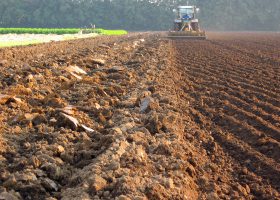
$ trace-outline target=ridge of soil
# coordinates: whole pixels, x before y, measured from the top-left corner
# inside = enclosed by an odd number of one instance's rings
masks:
[[[175,41],[164,39],[163,34],[157,33],[136,33],[125,36],[115,37],[103,37],[14,48],[0,49],[0,131],[0,199],[117,199],[121,200],[170,199],[280,199],[280,156],[279,152],[280,144],[280,79],[279,34],[233,33],[212,33],[207,41]]]

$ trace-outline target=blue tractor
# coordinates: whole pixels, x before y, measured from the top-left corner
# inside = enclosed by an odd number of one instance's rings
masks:
[[[174,21],[174,26],[173,31],[170,31],[168,35],[169,38],[196,39],[206,39],[206,35],[205,32],[200,30],[199,21],[196,16],[200,9],[195,6],[178,6],[178,8],[173,10],[176,14],[176,18]]]

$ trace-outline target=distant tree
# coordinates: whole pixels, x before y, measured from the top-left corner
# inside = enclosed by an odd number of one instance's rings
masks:
[[[90,26],[90,24],[94,24],[99,27],[115,29],[119,28],[131,30],[167,30],[172,27],[172,23],[174,16],[172,9],[179,5],[185,5],[187,0],[2,0],[0,3],[0,27],[81,27]],[[280,5],[280,0],[269,0],[269,2],[261,0],[188,0],[189,4],[198,5],[201,9],[199,17],[204,28],[215,30],[280,30],[280,25],[279,21],[280,15],[279,9]]]

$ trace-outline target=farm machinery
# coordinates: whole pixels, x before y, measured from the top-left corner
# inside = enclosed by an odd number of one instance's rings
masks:
[[[176,13],[176,18],[174,21],[174,26],[173,30],[168,32],[168,38],[181,39],[202,39],[202,40],[206,39],[206,35],[205,32],[200,30],[199,21],[196,16],[200,9],[195,6],[178,6],[178,8],[173,10],[174,13]]]

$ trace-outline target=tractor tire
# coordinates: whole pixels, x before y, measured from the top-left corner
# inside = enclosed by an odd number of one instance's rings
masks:
[[[197,22],[192,22],[191,24],[193,32],[194,31],[199,31],[199,23]]]
[[[174,23],[174,31],[180,31],[181,28],[181,24],[179,23]]]

